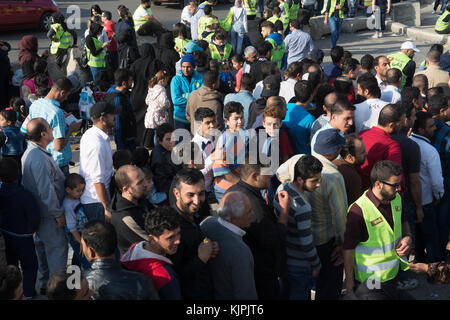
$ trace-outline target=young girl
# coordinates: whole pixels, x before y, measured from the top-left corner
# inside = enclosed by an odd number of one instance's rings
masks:
[[[161,124],[169,122],[169,115],[170,101],[167,97],[166,88],[169,78],[166,72],[167,71],[159,70],[154,77],[149,80],[149,90],[145,101],[148,107],[145,115],[144,124],[146,128],[144,135],[144,145],[148,148],[154,148],[154,136],[155,128]]]
[[[174,48],[180,55],[180,57],[184,54],[183,49],[186,43],[190,42],[189,37],[188,30],[185,24],[181,23],[177,23],[174,27],[173,32],[173,36],[175,44]]]
[[[39,59],[34,63],[33,70],[34,68],[34,73],[32,77],[23,81],[21,88],[21,96],[25,101],[28,107],[31,103],[31,102],[29,98],[29,95],[34,94],[36,94],[36,87],[35,80],[38,75],[41,74],[46,76],[48,80],[48,85],[51,89],[53,83],[51,79],[48,75],[47,65],[47,61],[43,59]]]
[[[28,108],[24,100],[18,97],[14,97],[10,99],[9,107],[12,109],[16,112],[17,120],[15,124],[15,126],[19,127],[20,128],[24,120],[25,120],[29,113]]]
[[[237,72],[235,77],[236,87],[235,85],[235,90],[237,93],[240,89],[240,83],[242,78],[243,72],[244,58],[241,56],[243,55],[236,55],[232,57],[232,63],[233,67]]]

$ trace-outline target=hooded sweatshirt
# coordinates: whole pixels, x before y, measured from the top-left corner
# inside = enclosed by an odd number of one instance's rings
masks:
[[[186,119],[191,122],[191,134],[194,135],[196,134],[195,129],[195,114],[196,110],[203,107],[211,109],[216,115],[219,130],[223,129],[223,113],[222,94],[218,91],[205,86],[203,86],[192,93],[189,97],[186,107]]]
[[[170,85],[171,96],[174,108],[174,120],[185,123],[190,123],[186,118],[186,105],[189,97],[192,92],[200,88],[203,84],[203,75],[198,73],[196,70],[193,71],[191,80],[188,81],[187,77],[183,75],[181,69],[176,76],[172,78]]]
[[[118,247],[121,255],[135,242],[147,240],[148,236],[144,229],[144,223],[146,214],[150,211],[151,206],[146,199],[141,199],[138,206],[122,197],[121,192],[116,192],[114,195],[108,208],[112,216],[111,223],[115,228],[117,235]]]
[[[173,264],[170,259],[152,252],[144,248],[146,241],[140,241],[142,242],[135,243],[123,254],[120,260],[122,266],[129,270],[144,274],[150,278],[158,291],[159,296],[161,300],[181,300],[181,293],[179,281],[173,268]]]

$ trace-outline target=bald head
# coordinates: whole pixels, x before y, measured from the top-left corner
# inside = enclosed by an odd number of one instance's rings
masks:
[[[27,135],[29,140],[36,143],[46,143],[46,145],[52,141],[53,139],[52,128],[51,128],[46,120],[42,118],[34,118],[29,121],[27,125]]]
[[[117,188],[122,191],[123,186],[124,187],[128,187],[130,186],[132,182],[130,176],[131,172],[137,171],[141,170],[141,169],[134,165],[122,165],[117,171],[114,177],[116,184]]]
[[[327,95],[326,96],[324,100],[324,104],[327,110],[330,111],[331,111],[332,106],[335,104],[338,98],[338,96],[336,92],[332,92]]]
[[[401,85],[402,75],[402,74],[400,70],[395,68],[390,68],[386,73],[386,82],[390,85]]]
[[[217,211],[217,215],[224,220],[230,222],[236,218],[240,218],[251,208],[251,204],[247,196],[242,193],[238,192],[227,192],[223,197],[220,203],[219,207]]]

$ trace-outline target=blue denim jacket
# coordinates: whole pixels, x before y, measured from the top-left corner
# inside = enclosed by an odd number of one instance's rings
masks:
[[[9,155],[7,156],[16,155],[21,155],[25,152],[23,147],[25,136],[20,132],[20,128],[19,128],[15,126],[8,126],[4,128],[3,127],[3,131],[7,137],[7,141],[6,142],[1,149],[3,155]]]

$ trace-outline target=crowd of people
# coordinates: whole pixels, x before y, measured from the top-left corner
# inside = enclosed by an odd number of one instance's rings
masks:
[[[33,299],[39,294],[54,300],[96,299],[101,300],[309,300],[313,289],[317,300],[360,299],[414,299],[407,291],[419,285],[410,272],[427,273],[430,281],[441,283],[449,282],[449,248],[450,140],[449,73],[439,66],[448,55],[441,44],[432,45],[417,73],[414,56],[418,49],[410,40],[399,45],[399,52],[374,57],[368,53],[359,60],[334,41],[330,53],[332,63],[323,64],[324,52],[316,48],[309,34],[303,31],[303,19],[298,1],[259,4],[251,0],[236,0],[225,20],[219,20],[213,13],[216,0],[189,3],[171,32],[152,15],[149,0],[143,0],[133,15],[124,5],[118,7],[119,22],[113,22],[111,13],[94,6],[85,39],[87,65],[83,69],[96,85],[96,99],[88,108],[89,118],[79,122],[82,86],[76,72],[52,80],[47,69],[52,62],[64,73],[69,49],[77,45],[77,34],[68,29],[61,14],[55,14],[48,36],[52,41],[50,51],[38,56],[37,37],[24,36],[20,42],[19,62],[24,76],[17,96],[2,100],[0,115],[0,299]],[[249,39],[247,22],[256,18],[258,4],[260,16],[260,38]],[[80,136],[78,173],[73,169],[72,136]],[[74,265],[82,269],[78,287],[66,286]],[[138,48],[137,37],[156,36],[158,44],[145,43]],[[4,55],[10,47],[3,42],[0,51]],[[330,24],[338,15],[328,11]],[[68,266],[69,245],[74,253]],[[304,10],[311,10],[311,5],[305,2]]]

